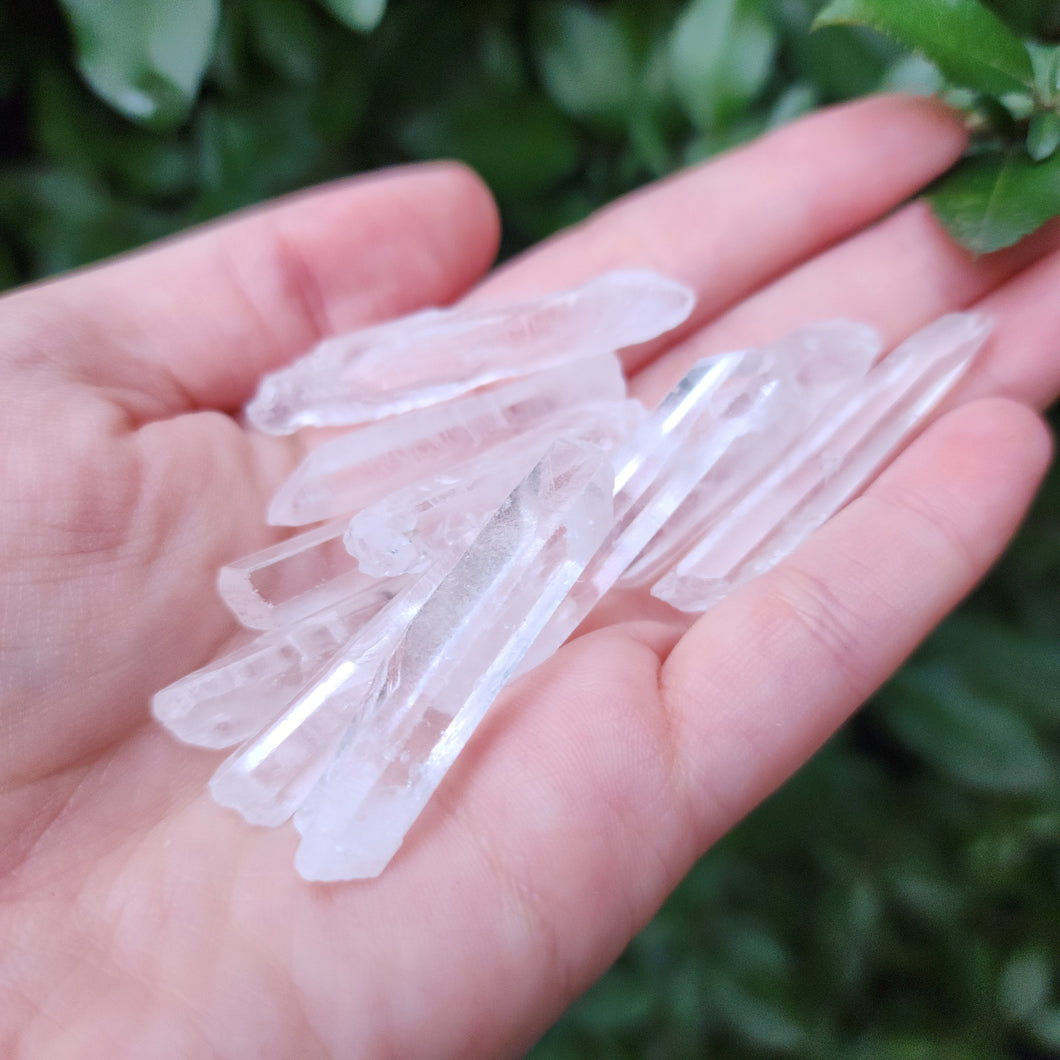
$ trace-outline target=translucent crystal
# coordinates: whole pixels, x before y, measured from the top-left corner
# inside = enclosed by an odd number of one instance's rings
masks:
[[[209,785],[216,803],[239,811],[249,823],[272,826],[284,823],[298,807],[323,772],[345,727],[367,710],[383,665],[393,652],[404,629],[455,562],[456,556],[440,558],[429,571],[417,576],[408,576],[408,584],[345,640],[330,645],[319,667],[307,672],[293,688],[286,681],[280,708],[271,712],[272,723],[248,740],[220,765]]]
[[[255,629],[271,629],[294,622],[371,586],[376,577],[363,572],[344,546],[343,539],[349,519],[339,518],[233,561],[220,569],[217,586],[222,598],[243,625]]]
[[[526,656],[521,669],[527,670],[554,654],[655,535],[699,481],[743,434],[757,429],[768,413],[776,390],[770,358],[757,351],[738,351],[699,362],[690,370],[624,446],[620,446],[613,456],[615,470],[614,525],[603,543]]]
[[[405,588],[411,579],[406,577],[374,581],[370,586],[339,601],[333,607],[285,627],[262,634],[158,692],[153,698],[152,709],[156,718],[177,737],[186,743],[213,748],[230,747],[257,733],[284,709],[294,695],[324,666],[333,653]]]
[[[537,495],[542,504],[562,505],[572,491],[585,488],[586,469],[596,470],[606,460],[598,448],[562,441],[554,445],[459,560],[443,557],[387,606],[338,652],[317,679],[302,690],[281,717],[222,764],[210,784],[214,798],[222,805],[236,809],[254,824],[278,825],[289,817],[319,778],[342,732],[351,725],[380,730],[376,704],[400,683],[407,689],[411,651],[442,680],[445,666],[482,668],[490,661],[483,656],[420,658],[427,643],[423,638],[428,628],[439,631],[438,623],[459,626],[459,606],[485,608],[500,602],[500,587],[494,584],[492,604],[476,599],[481,584],[486,586],[492,563],[507,571],[516,559],[503,546],[502,527],[510,537],[521,498]],[[429,626],[414,624],[429,600]],[[545,600],[548,587],[535,583],[531,591]],[[415,627],[419,632],[409,641],[408,630]],[[435,594],[448,575],[445,592]]]
[[[384,868],[523,655],[604,538],[611,523],[612,469],[600,449],[560,440],[512,494],[409,625],[388,664],[369,715],[351,729],[327,775],[295,817],[303,838],[295,861],[299,872],[309,879],[332,880],[375,876]]]
[[[870,481],[967,368],[991,330],[983,317],[951,314],[918,333],[878,364],[863,380],[842,390],[830,403],[802,439],[736,505],[710,527],[699,543],[651,589],[654,595],[684,610],[702,612],[748,579],[768,569],[803,542],[819,526]]]
[[[539,460],[551,442],[562,435],[609,449],[632,433],[648,414],[639,402],[633,401],[598,403],[564,411],[546,420],[538,427],[481,452],[469,460],[394,492],[364,509],[351,520],[344,542],[364,571],[381,577],[425,568],[435,554],[455,540],[470,541],[524,475]]]
[[[357,511],[387,493],[468,458],[478,452],[533,427],[559,411],[597,401],[619,401],[625,397],[625,383],[617,357],[610,353],[579,359],[426,409],[422,409],[345,434],[313,450],[276,494],[269,507],[268,519],[273,524],[299,525]]]
[[[522,375],[563,362],[592,356],[651,339],[685,321],[695,300],[690,289],[644,269],[605,273],[579,288],[513,306],[432,310],[366,330],[328,339],[292,365],[266,377],[246,411],[252,424],[272,433],[289,433],[303,426],[356,424],[434,404],[498,380]]]
[[[831,321],[805,327],[761,350],[762,367],[776,380],[752,429],[738,438],[708,471],[617,582],[622,587],[653,583],[694,544],[712,521],[723,518],[730,507],[779,461],[836,393],[863,378],[881,351],[881,338],[871,327],[844,321]]]
[[[323,343],[301,361],[265,380],[248,413],[256,424],[282,434],[302,426],[372,422],[316,448],[273,498],[269,520],[292,525],[331,521],[225,566],[218,579],[222,595],[244,623],[269,631],[156,694],[153,711],[180,739],[212,747],[237,745],[209,783],[215,800],[258,824],[276,826],[293,817],[302,837],[295,863],[304,876],[322,881],[374,876],[384,868],[504,685],[557,649],[613,585],[652,585],[655,594],[687,610],[701,610],[787,554],[873,477],[963,371],[987,333],[983,320],[966,316],[945,317],[873,366],[879,343],[871,329],[841,321],[811,326],[763,350],[728,353],[697,364],[652,415],[628,401],[615,349],[649,339],[686,319],[691,292],[650,273],[626,272],[607,275],[577,290],[506,308],[435,310]]]

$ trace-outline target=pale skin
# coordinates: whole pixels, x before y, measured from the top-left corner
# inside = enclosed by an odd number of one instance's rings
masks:
[[[487,271],[498,239],[495,210],[479,181],[455,165],[396,171],[328,187],[0,301],[0,1056],[15,1058],[433,1056],[518,1055],[606,968],[706,848],[794,771],[855,710],[984,573],[1014,531],[1050,458],[1050,439],[1037,413],[1060,390],[1060,237],[1048,230],[1014,250],[976,262],[953,246],[920,204],[894,209],[955,160],[964,142],[957,122],[933,104],[891,97],[819,114],[729,156],[633,196],[490,276],[470,297],[500,299],[569,286],[611,266],[650,266],[695,286],[700,298],[694,321],[679,334],[626,356],[636,391],[654,401],[693,358],[779,335],[806,320],[838,315],[871,321],[892,343],[946,311],[976,306],[996,319],[996,335],[946,413],[859,498],[783,564],[693,623],[638,595],[615,600],[549,662],[508,689],[388,870],[376,881],[324,886],[305,883],[293,873],[294,832],[251,828],[210,802],[204,785],[219,755],[178,745],[148,717],[149,695],[216,653],[231,624],[212,587],[217,565],[267,542],[264,501],[296,458],[296,445],[249,434],[233,416],[261,376],[326,334],[463,297]]]

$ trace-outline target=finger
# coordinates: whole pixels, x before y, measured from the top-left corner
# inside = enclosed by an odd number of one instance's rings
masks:
[[[304,193],[72,277],[15,294],[6,304],[5,348],[12,357],[22,344],[58,346],[57,360],[92,381],[151,404],[153,416],[198,407],[234,408],[246,400],[261,374],[300,353],[323,336],[454,299],[476,280],[492,259],[498,241],[498,219],[487,190],[471,172],[457,165],[440,164],[385,172]]]
[[[772,341],[809,322],[839,317],[867,322],[878,330],[887,350],[944,313],[967,309],[1049,252],[1060,250],[1060,229],[1047,229],[1011,248],[978,258],[955,243],[934,217],[926,203],[918,202],[826,251],[744,301],[646,367],[637,379],[636,394],[653,405],[696,360],[728,350],[757,346]],[[981,308],[999,321],[1011,310],[1001,304],[983,303]]]
[[[518,293],[569,286],[603,270],[623,266],[650,267],[690,285],[698,294],[698,304],[684,331],[689,332],[755,290],[895,207],[956,161],[965,143],[961,128],[949,112],[934,102],[908,97],[877,97],[818,113],[718,159],[629,196],[500,270],[474,295],[497,300]],[[641,347],[626,359],[631,368],[646,361],[662,344]]]
[[[679,760],[705,837],[717,836],[792,773],[903,660],[914,647],[980,579],[1014,531],[1046,467],[1051,449],[1047,432],[1034,414],[1010,401],[992,400],[965,406],[940,420],[861,497],[841,512],[797,554],[708,613],[679,643],[662,668],[660,685],[674,724]]]
[[[957,403],[991,394],[1004,395],[1042,409],[1060,396],[1060,225],[1055,224],[1046,235],[1055,247],[1052,254],[1026,268],[1009,282],[980,300],[974,307],[995,321],[996,328],[987,347],[973,365],[969,374],[952,396],[952,402]]]

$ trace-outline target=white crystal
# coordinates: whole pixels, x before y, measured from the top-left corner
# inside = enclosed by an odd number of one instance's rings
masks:
[[[680,324],[689,314],[695,299],[690,289],[646,270],[624,270],[603,274],[578,288],[513,306],[432,310],[366,330],[325,340],[293,365],[265,377],[246,412],[252,424],[272,433],[289,433],[301,427],[361,423],[434,404],[497,380],[519,376],[559,363],[608,352],[656,337]]]
[[[357,511],[385,494],[463,460],[488,447],[527,430],[562,410],[599,401],[619,401],[625,397],[625,385],[620,363],[612,352],[567,363],[438,405],[416,411],[345,434],[313,450],[278,491],[270,505],[267,518],[274,524],[299,525]]]
[[[235,560],[221,568],[218,577],[218,590],[225,603],[245,626],[255,629],[272,629],[294,622],[371,586],[376,577],[362,571],[344,546],[343,535],[348,525],[348,518],[338,518],[318,527],[296,534],[277,544]]]
[[[374,876],[384,868],[509,677],[552,654],[612,586],[656,583],[652,591],[680,607],[699,611],[787,554],[873,476],[964,370],[988,330],[979,318],[957,315],[935,323],[871,368],[879,344],[870,329],[840,321],[811,326],[764,350],[729,353],[697,364],[651,416],[625,398],[625,385],[614,349],[648,339],[684,320],[692,305],[690,292],[651,273],[608,274],[576,291],[505,309],[436,310],[322,344],[306,358],[265,381],[249,412],[259,425],[283,434],[303,425],[379,420],[316,448],[283,486],[270,507],[270,521],[291,524],[333,520],[224,567],[218,580],[224,598],[244,622],[270,631],[156,694],[153,711],[181,739],[211,747],[239,745],[210,780],[214,798],[254,823],[277,826],[292,816],[302,836],[295,864],[307,879],[332,880]]]
[[[155,717],[178,738],[187,743],[212,748],[232,747],[258,732],[283,710],[294,695],[324,666],[332,654],[408,585],[409,576],[382,581],[374,579],[372,585],[339,601],[334,606],[285,627],[262,634],[156,693],[151,704]]]
[[[682,379],[627,443],[614,453],[614,527],[524,659],[521,670],[528,670],[549,657],[560,647],[645,547],[701,479],[742,435],[757,428],[776,388],[768,360],[757,351],[738,351],[700,361]]]
[[[240,811],[251,824],[279,825],[293,813],[323,772],[343,731],[353,723],[378,728],[377,703],[401,681],[406,688],[412,648],[422,652],[427,625],[414,626],[420,633],[409,640],[407,633],[429,599],[431,622],[457,621],[453,609],[460,599],[473,606],[477,584],[488,574],[490,564],[504,562],[497,528],[512,525],[499,512],[461,557],[443,557],[399,595],[338,652],[316,680],[301,690],[285,712],[268,729],[239,749],[222,764],[209,785],[216,802]],[[513,493],[512,499],[539,492],[546,501],[550,492],[560,503],[585,477],[584,468],[591,464],[594,469],[605,460],[599,449],[566,441],[556,443]],[[465,658],[447,657],[450,665],[475,668],[487,665],[482,656]],[[435,592],[455,566],[460,573],[449,578],[446,591],[439,596]],[[422,661],[438,670],[447,660],[442,657]],[[508,500],[501,512],[518,508],[517,500]]]
[[[652,594],[686,611],[703,611],[744,582],[778,563],[870,481],[967,368],[989,334],[990,326],[983,318],[967,313],[946,316],[912,337],[870,371],[866,378],[846,388],[832,400],[807,434],[787,452],[783,460],[716,523],[684,558],[653,587]]]
[[[751,430],[733,441],[732,445],[704,475],[685,500],[617,581],[622,588],[652,583],[693,546],[712,522],[723,518],[740,497],[773,468],[837,392],[863,378],[881,351],[881,337],[870,327],[845,321],[829,321],[805,327],[760,351],[761,368],[772,376],[776,385],[766,397]]]
[[[604,538],[611,523],[611,466],[600,449],[562,440],[553,445],[531,474],[520,484],[409,625],[387,665],[387,678],[363,723],[351,729],[327,775],[295,817],[303,838],[295,861],[299,872],[308,879],[331,880],[372,877],[384,868],[529,646]]]
[[[387,576],[424,569],[434,555],[454,541],[470,541],[521,479],[541,457],[552,441],[562,436],[580,440],[609,449],[632,434],[648,414],[637,400],[597,403],[563,411],[534,428],[475,455],[471,459],[390,494],[361,511],[350,522],[345,538],[346,547],[356,558],[361,569],[370,575]]]
[[[320,667],[308,672],[293,689],[287,681],[281,705],[270,715],[274,720],[240,747],[219,766],[209,785],[216,803],[239,811],[250,823],[277,827],[289,818],[322,774],[344,729],[366,709],[373,696],[380,669],[392,653],[405,627],[455,562],[455,557],[440,559],[430,571],[410,578],[404,589],[385,604],[346,641],[331,645]]]

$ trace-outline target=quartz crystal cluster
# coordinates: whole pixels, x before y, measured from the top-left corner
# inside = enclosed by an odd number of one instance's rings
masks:
[[[234,748],[209,783],[214,799],[256,825],[276,827],[292,819],[301,836],[295,866],[309,880],[369,878],[382,871],[506,682],[555,652],[612,586],[641,587],[684,611],[704,611],[747,579],[774,565],[871,480],[968,366],[989,330],[981,317],[945,316],[882,358],[879,339],[869,327],[837,320],[809,326],[766,348],[728,353],[699,362],[652,413],[628,398],[616,350],[666,333],[688,318],[694,298],[686,288],[647,271],[610,272],[575,290],[504,308],[433,310],[323,342],[299,361],[265,379],[246,412],[253,425],[275,434],[322,426],[354,428],[314,447],[269,503],[269,522],[301,528],[279,544],[231,562],[219,572],[219,593],[246,628],[243,644],[155,695],[154,714],[180,740],[210,748]]]

